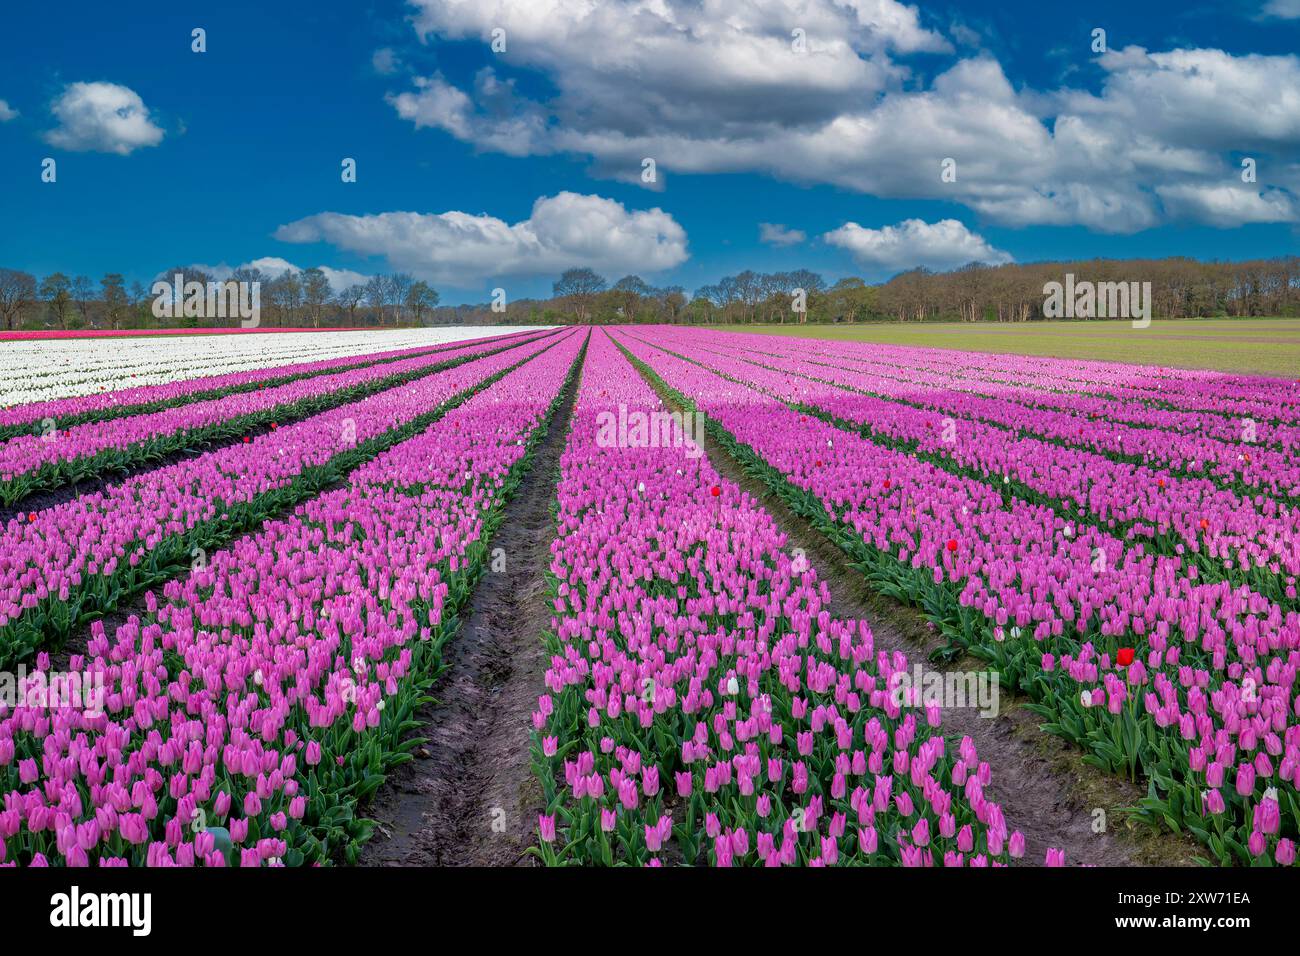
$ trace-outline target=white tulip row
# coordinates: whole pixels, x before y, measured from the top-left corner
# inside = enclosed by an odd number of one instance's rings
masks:
[[[147,336],[0,341],[0,408],[36,402],[225,374],[261,368],[428,346],[521,331],[519,326],[494,326],[385,330]]]

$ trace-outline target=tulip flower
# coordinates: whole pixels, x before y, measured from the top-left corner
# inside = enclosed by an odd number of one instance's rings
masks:
[[[1295,862],[1296,854],[1295,842],[1288,838],[1283,838],[1279,840],[1275,850],[1274,858],[1277,863],[1284,866],[1290,866]]]

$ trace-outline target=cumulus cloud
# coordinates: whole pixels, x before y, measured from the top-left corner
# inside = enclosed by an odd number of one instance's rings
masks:
[[[371,277],[355,271],[344,269],[336,269],[326,266],[319,266],[335,293],[341,292],[350,285],[366,283]],[[285,272],[298,273],[304,271],[300,267],[280,257],[263,257],[244,264],[241,268],[255,268],[272,277],[278,277]]]
[[[760,234],[760,241],[767,244],[778,246],[786,246],[802,243],[806,238],[806,234],[802,230],[788,228],[783,225],[763,222],[759,224]]]
[[[283,225],[274,234],[278,240],[299,243],[326,242],[338,248],[368,256],[383,256],[393,268],[410,272],[420,278],[458,287],[471,287],[486,277],[543,275],[583,266],[605,272],[656,271],[673,267],[688,259],[686,231],[661,208],[630,212],[621,203],[597,196],[564,192],[536,200],[528,219],[512,224],[493,216],[452,211],[442,213],[390,212],[371,215],[347,215],[328,211]]]
[[[890,61],[888,51],[950,50],[942,36],[920,26],[917,9],[889,0],[812,0],[799,4],[729,0],[611,0],[593,5],[549,0],[484,0],[472,4],[437,0],[418,0],[414,25],[422,38],[482,39],[497,27],[505,28],[508,46],[502,62],[547,72],[561,93],[554,103],[499,100],[483,110],[483,89],[499,92],[501,84],[489,70],[476,79],[476,96],[455,96],[443,76],[420,78],[414,90],[388,96],[397,113],[419,125],[439,128],[482,147],[518,155],[561,151],[590,152],[606,175],[639,182],[642,151],[626,170],[623,145],[635,152],[638,139],[651,132],[690,138],[704,126],[720,139],[767,127],[805,127],[835,117],[843,97],[862,97],[903,79],[907,72]]]
[[[300,267],[280,257],[261,257],[233,267],[224,262],[216,265],[197,263],[192,263],[189,267],[200,271],[218,281],[225,281],[238,269],[258,269],[269,278],[277,278],[287,271],[293,273],[305,271]],[[370,276],[351,270],[319,266],[328,281],[333,293],[337,294],[351,285],[364,284],[369,280]],[[171,275],[163,273],[154,278],[170,280]]]
[[[1263,16],[1282,19],[1295,19],[1300,18],[1300,0],[1271,0],[1264,7],[1262,11]]]
[[[7,122],[15,118],[19,115],[18,111],[10,107],[6,100],[0,99],[0,122]]]
[[[417,129],[426,127],[443,129],[459,139],[471,142],[479,148],[512,156],[523,156],[552,152],[552,147],[545,142],[546,120],[540,111],[522,104],[510,109],[514,101],[512,84],[501,82],[490,68],[478,73],[475,85],[477,94],[474,98],[447,82],[441,75],[413,78],[415,90],[388,95],[387,100],[402,118],[411,121]],[[476,102],[496,109],[479,107]]]
[[[67,150],[107,152],[126,155],[138,148],[157,145],[163,138],[164,132],[152,122],[148,111],[139,95],[128,87],[107,82],[77,82],[68,85],[51,106],[51,111],[60,124],[45,134],[45,139],[50,145]]]
[[[972,262],[979,262],[996,265],[1013,261],[1009,254],[993,247],[982,237],[970,231],[959,220],[947,219],[932,223],[917,219],[909,219],[897,224],[878,229],[868,228],[851,221],[822,237],[827,243],[847,250],[859,264],[875,270],[888,272],[922,266],[938,270],[950,269]]]
[[[412,88],[387,96],[396,112],[419,127],[439,129],[477,148],[516,156],[566,153],[590,158],[595,174],[639,184],[642,158],[653,157],[661,174],[755,172],[798,183],[821,183],[888,198],[955,200],[992,221],[1007,225],[1080,224],[1106,232],[1130,232],[1177,220],[1221,222],[1215,205],[1185,201],[1183,192],[1218,188],[1228,181],[1241,150],[1284,159],[1300,151],[1300,57],[1232,54],[1212,49],[1153,51],[1134,46],[1104,54],[1089,67],[1103,75],[1098,91],[1016,89],[989,53],[958,54],[911,6],[889,0],[615,0],[596,4],[541,0],[413,0],[419,37],[484,40],[495,26],[506,29],[509,50],[498,57],[500,71],[522,68],[544,74],[552,91],[541,97],[522,96],[493,69],[482,70],[467,87],[440,74],[415,80]],[[1285,195],[1236,206],[1245,216],[1296,207],[1292,183],[1260,181]],[[928,82],[921,82],[905,61],[917,51],[955,57]],[[945,157],[957,160],[957,180],[944,182],[938,172]],[[950,32],[964,47],[974,40],[967,27]],[[802,29],[803,52],[795,52],[790,33]],[[1300,0],[1272,0],[1278,12]]]
[[[1221,227],[1230,227],[1250,223],[1291,222],[1299,219],[1296,199],[1290,194],[1277,189],[1260,191],[1252,187],[1227,185],[1208,186],[1188,184],[1157,187],[1157,191],[1166,206],[1172,213]]]

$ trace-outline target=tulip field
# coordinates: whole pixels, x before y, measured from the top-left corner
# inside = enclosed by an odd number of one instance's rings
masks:
[[[1033,733],[1063,743],[1080,765],[1134,794],[1124,818],[1148,832],[1187,841],[1199,862],[1219,866],[1291,866],[1300,834],[1300,382],[1172,368],[634,325],[30,340],[0,344],[0,864],[21,867],[356,865],[400,827],[376,808],[428,796],[393,783],[425,761],[440,767],[433,723],[456,718],[457,681],[490,680],[455,652],[465,618],[482,608],[484,576],[512,569],[538,616],[497,615],[536,655],[478,701],[505,695],[495,743],[518,757],[492,766],[509,806],[467,796],[453,822],[418,804],[409,818],[483,843],[512,832],[523,863],[547,865],[1000,867],[1080,864],[1051,818],[1018,819],[1017,778],[994,734],[953,729],[955,704],[897,688],[914,671],[974,660],[1033,715]],[[939,651],[899,644],[870,614],[842,614],[844,592],[871,594],[937,636]],[[522,558],[512,509],[530,488],[549,503],[549,561]],[[848,585],[794,539],[811,534],[853,570]],[[676,423],[661,433],[623,427],[640,420]]]

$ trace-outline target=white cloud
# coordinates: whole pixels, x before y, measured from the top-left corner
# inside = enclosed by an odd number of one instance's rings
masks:
[[[459,139],[472,142],[479,148],[514,156],[523,156],[552,151],[544,142],[545,118],[538,110],[518,108],[512,115],[501,109],[489,113],[479,110],[470,96],[445,81],[441,74],[429,78],[417,77],[413,80],[416,90],[386,96],[401,118],[410,120],[417,129],[426,127],[443,129]],[[513,87],[500,81],[492,70],[486,68],[477,75],[476,88],[479,102],[513,102]]]
[[[372,56],[372,67],[376,73],[383,75],[391,75],[397,72],[401,65],[401,60],[392,48],[385,47],[375,50]]]
[[[295,273],[302,272],[302,268],[280,257],[262,257],[233,267],[224,262],[216,265],[197,263],[191,263],[189,267],[201,271],[217,281],[223,281],[231,276],[236,269],[258,269],[270,279],[277,278],[286,271]],[[336,269],[326,266],[319,266],[329,283],[332,291],[336,294],[353,284],[365,284],[371,277],[352,270]],[[170,280],[171,275],[164,273],[154,278]]]
[[[371,277],[355,271],[344,269],[336,269],[326,266],[319,266],[335,293],[341,292],[350,285],[366,283]],[[264,257],[247,262],[242,268],[256,268],[274,278],[279,276],[286,271],[297,273],[304,269],[282,258],[276,257]]]
[[[915,8],[888,0],[606,0],[600,3],[559,0],[413,0],[419,37],[484,40],[495,26],[505,28],[509,49],[498,58],[499,70],[526,69],[544,74],[553,92],[539,99],[523,96],[491,67],[463,87],[439,73],[387,98],[402,117],[487,150],[517,156],[562,153],[590,157],[595,174],[639,184],[643,158],[655,158],[662,184],[666,174],[755,172],[798,183],[830,185],[888,198],[953,200],[1003,225],[1080,224],[1105,232],[1132,232],[1176,220],[1223,221],[1207,204],[1162,199],[1161,189],[1208,190],[1227,183],[1243,149],[1274,172],[1300,149],[1300,57],[1237,55],[1207,48],[1148,52],[1136,46],[1104,54],[1085,68],[1103,72],[1099,91],[1015,89],[996,60],[984,52],[954,59],[928,82],[919,82],[904,60],[918,50],[956,57],[947,39],[925,26]],[[1285,194],[1268,201],[1275,210],[1297,209],[1293,182],[1261,175],[1261,183]],[[957,181],[941,181],[940,161],[957,160]],[[806,53],[791,50],[791,29],[805,30]],[[964,46],[978,40],[968,27],[949,30]],[[1273,0],[1279,12],[1300,0]],[[1261,212],[1238,204],[1244,216]]]
[[[1275,189],[1261,191],[1252,187],[1225,185],[1210,186],[1183,184],[1157,188],[1157,192],[1170,212],[1176,215],[1223,227],[1230,227],[1250,223],[1291,222],[1300,218],[1297,200],[1288,193]]]
[[[1233,55],[1217,49],[1182,49],[1152,54],[1137,46],[1103,55],[1098,61],[1107,74],[1103,96],[1099,99],[1081,94],[1065,97],[1066,108],[1081,115],[1124,121],[1130,130],[1172,145],[1214,150],[1236,150],[1261,145],[1295,148],[1300,142],[1300,58],[1293,56]]]
[[[19,115],[18,111],[10,107],[6,100],[0,99],[0,122],[7,122],[15,118]]]
[[[1262,11],[1264,16],[1282,19],[1293,19],[1300,18],[1300,0],[1271,0],[1264,7]]]
[[[127,87],[107,82],[76,82],[68,85],[51,106],[51,111],[60,125],[45,134],[45,139],[50,145],[73,151],[97,151],[127,155],[137,148],[157,145],[163,138],[163,131],[152,122],[148,111],[139,95]]]
[[[760,241],[767,244],[779,246],[795,245],[804,242],[807,234],[797,229],[789,229],[783,225],[763,222],[759,224],[760,232]]]
[[[822,236],[827,243],[848,250],[860,265],[886,271],[895,271],[923,266],[938,270],[950,269],[972,262],[1000,264],[1012,261],[1010,254],[992,247],[983,237],[969,231],[961,221],[947,219],[931,224],[919,219],[909,219],[895,225],[874,229],[851,222]]]
[[[538,198],[528,219],[512,224],[486,214],[472,215],[458,210],[435,214],[392,212],[363,216],[326,212],[283,225],[274,233],[277,239],[288,242],[325,242],[354,253],[383,256],[393,267],[428,280],[460,287],[471,287],[486,277],[544,275],[580,265],[611,273],[638,271],[651,272],[673,267],[688,259],[686,232],[670,215],[658,208],[630,212],[620,203],[597,196],[562,192],[555,196]]]
[[[507,48],[501,62],[546,71],[561,92],[555,103],[545,105],[500,97],[488,109],[476,110],[466,93],[457,98],[442,75],[421,79],[415,90],[388,96],[400,115],[422,126],[437,127],[477,145],[515,155],[582,149],[582,133],[614,139],[649,131],[688,136],[706,126],[722,139],[769,126],[810,126],[835,116],[844,97],[862,98],[903,79],[908,72],[889,61],[888,51],[950,50],[946,39],[921,27],[916,9],[888,0],[803,0],[794,4],[777,0],[611,0],[599,3],[574,3],[561,0],[482,0],[473,4],[442,0],[416,0],[415,26],[422,38],[484,39],[496,26],[506,30]],[[502,84],[488,70],[478,78],[477,105],[483,105],[484,85],[499,93]],[[609,169],[608,174],[638,181],[643,153],[635,157],[635,172]],[[792,31],[802,31],[803,52],[796,51]],[[622,163],[622,157],[596,153],[596,160]],[[552,108],[561,124],[547,123]]]

